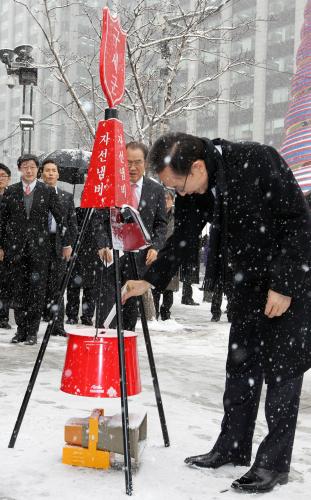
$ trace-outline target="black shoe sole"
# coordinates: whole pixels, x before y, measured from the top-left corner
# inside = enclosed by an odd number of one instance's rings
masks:
[[[248,462],[235,462],[229,461],[224,463],[209,465],[200,464],[191,462],[185,462],[187,466],[199,469],[205,468],[203,469],[217,469],[223,466],[228,465],[232,465],[235,467],[240,466],[244,466],[249,467],[250,465],[250,461]]]
[[[288,483],[288,476],[287,478],[281,479],[277,481],[274,485],[268,488],[264,488],[256,487],[249,485],[245,484],[245,485],[232,483],[231,488],[237,491],[247,493],[264,493],[271,492],[274,488],[275,486],[280,485],[284,485]]]

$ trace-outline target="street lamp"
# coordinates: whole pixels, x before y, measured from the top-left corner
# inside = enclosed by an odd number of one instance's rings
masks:
[[[32,116],[33,98],[33,86],[37,84],[38,68],[34,66],[34,60],[31,55],[33,48],[31,45],[20,45],[14,49],[0,49],[0,59],[5,65],[8,77],[7,84],[9,88],[13,88],[17,83],[23,86],[22,116],[20,118],[20,125],[22,133],[21,144],[21,154],[24,154],[25,146],[25,133],[28,132],[28,152],[31,153],[31,134],[34,127],[34,121]],[[26,114],[26,92],[27,86],[30,86],[29,99],[29,114]]]

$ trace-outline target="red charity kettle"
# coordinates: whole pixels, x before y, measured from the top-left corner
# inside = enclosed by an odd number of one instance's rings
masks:
[[[112,398],[120,397],[120,379],[118,345],[118,338],[116,330],[100,330],[95,338],[96,328],[75,327],[75,331],[68,332],[67,351],[63,371],[61,383],[61,390],[70,394],[89,397]],[[125,330],[124,335],[125,361],[126,369],[127,392],[128,396],[132,396],[141,392],[141,386],[137,347],[137,333]]]

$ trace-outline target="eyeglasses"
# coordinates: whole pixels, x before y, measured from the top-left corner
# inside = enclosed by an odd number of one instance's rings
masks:
[[[190,173],[189,171],[188,174],[186,176],[183,186],[181,188],[177,187],[168,186],[162,182],[161,183],[162,186],[166,189],[173,191],[174,193],[178,192],[177,193],[181,194],[185,193],[186,184]]]
[[[138,160],[128,160],[128,165],[130,166],[134,165],[132,166],[139,166],[143,164],[144,162],[144,160],[140,159]]]
[[[37,169],[38,167],[36,166],[22,165],[21,164],[20,169],[25,171],[27,170],[31,170],[33,171]]]
[[[9,178],[9,175],[0,175],[0,179],[4,179]]]
[[[188,174],[186,176],[185,181],[182,188],[177,188],[176,186],[175,191],[178,192],[180,194],[186,193],[185,192],[186,185],[188,178],[190,172],[188,172]]]

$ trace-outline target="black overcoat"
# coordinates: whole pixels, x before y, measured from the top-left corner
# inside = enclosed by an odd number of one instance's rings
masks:
[[[254,328],[246,329],[258,338],[258,347],[267,381],[278,381],[300,375],[311,366],[311,294],[310,277],[311,255],[311,216],[304,197],[290,169],[274,148],[256,143],[232,143],[217,139],[222,151],[222,172],[217,172],[215,188],[202,195],[176,196],[175,233],[161,252],[157,260],[145,274],[144,278],[155,286],[163,289],[182,261],[190,258],[199,235],[206,222],[212,222],[211,237],[217,223],[221,225],[221,233],[227,243],[227,253],[233,272],[233,303],[234,327],[251,322]],[[287,312],[278,318],[268,319],[263,313],[269,289],[291,297],[293,302]],[[225,200],[226,221],[216,213]],[[214,248],[214,252],[222,253],[224,249]],[[205,160],[208,171],[208,156]]]
[[[39,290],[40,297],[45,295],[46,277],[50,253],[50,241],[48,223],[48,214],[51,212],[60,228],[60,238],[62,247],[71,245],[71,236],[64,223],[63,212],[63,207],[54,189],[41,182],[37,181],[34,191],[33,201],[29,216],[27,217],[24,201],[23,184],[19,182],[8,187],[3,195],[0,208],[0,246],[4,251],[4,264],[6,272],[6,280],[10,286],[4,287],[8,299],[14,298],[14,308],[17,304],[20,308],[24,303],[33,301],[31,292],[26,292],[25,284],[29,280],[21,263],[26,255],[31,257],[36,265],[36,269],[40,269],[41,273],[35,272],[34,276],[40,276],[40,287],[36,285],[35,280],[31,280],[32,287]],[[5,283],[0,282],[0,291]],[[37,306],[34,299],[33,307]]]

